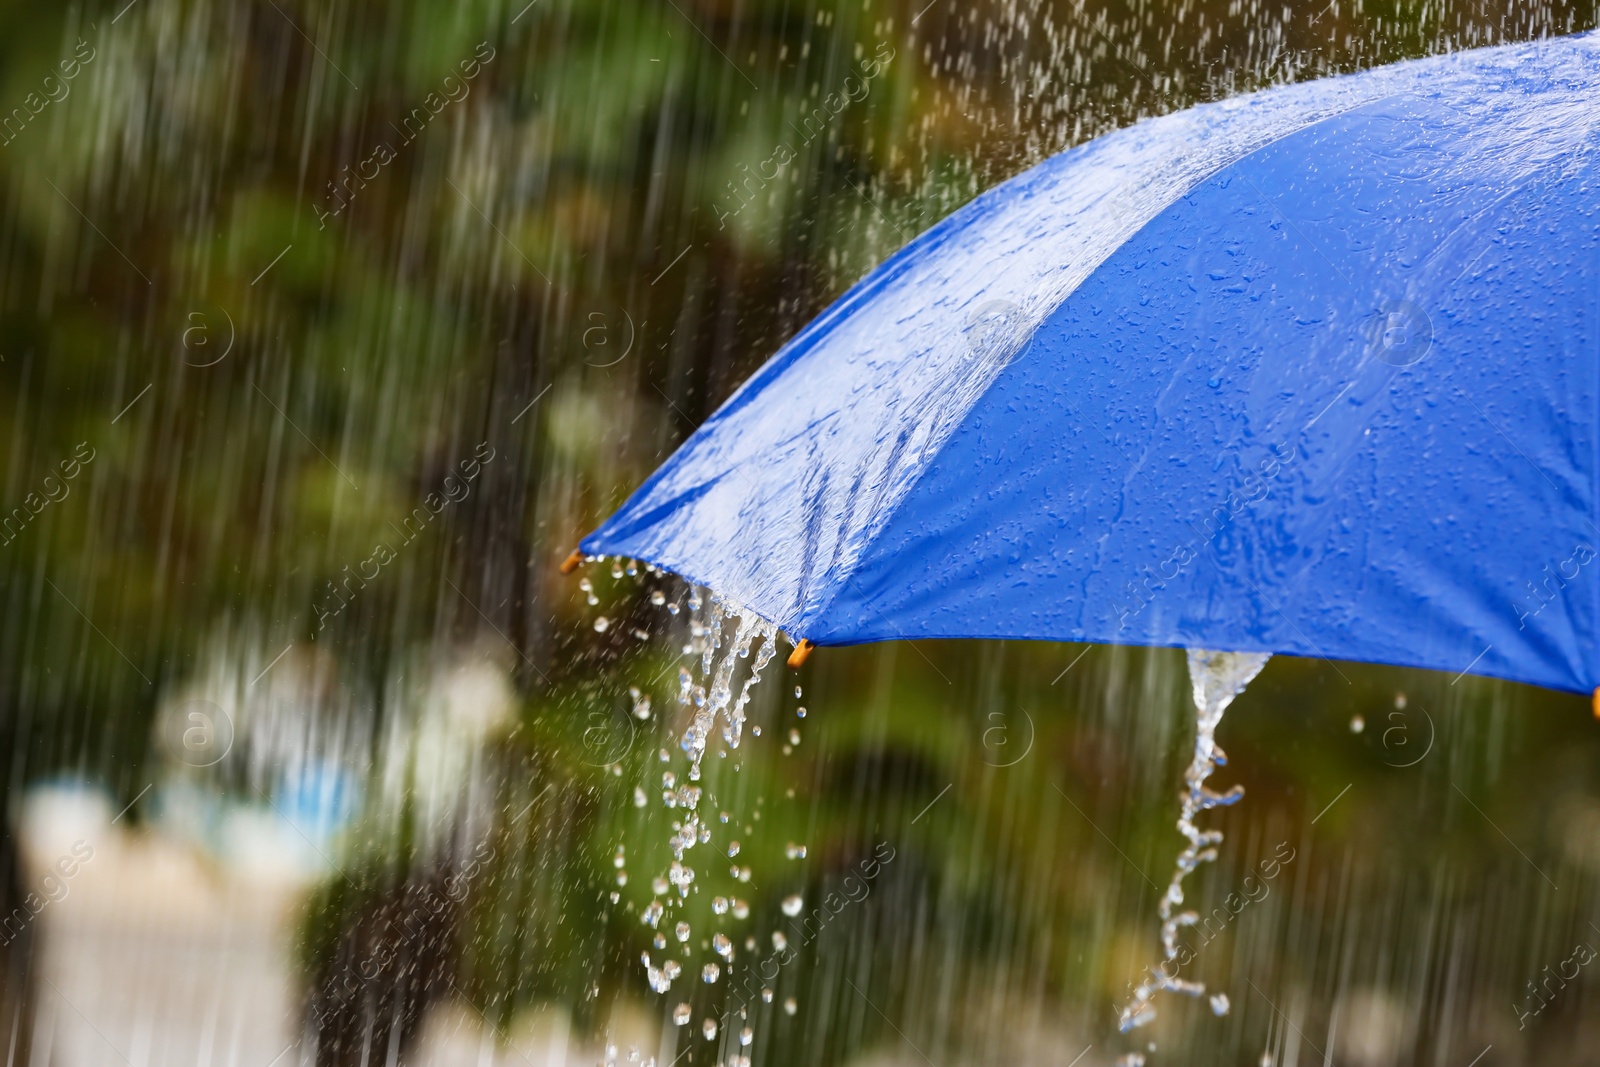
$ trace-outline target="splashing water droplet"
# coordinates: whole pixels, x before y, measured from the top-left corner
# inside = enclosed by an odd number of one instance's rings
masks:
[[[797,844],[791,842],[786,845],[786,857],[792,860],[805,858],[807,854],[806,846]]]
[[[742,1028],[739,1037],[740,1046],[749,1046],[753,1040],[753,1031],[751,1027],[747,1026]]]
[[[692,932],[689,922],[681,921],[676,924],[674,932],[678,941],[683,942],[688,942]]]
[[[604,633],[610,628],[610,620],[604,616],[599,616],[594,620],[593,627],[597,633]]]
[[[732,914],[736,920],[742,920],[748,918],[749,914],[749,906],[747,902],[739,899],[735,899],[732,904]]]
[[[803,706],[798,706],[795,713],[798,718],[803,719],[807,716],[807,709]]]
[[[798,915],[803,907],[803,899],[801,895],[797,894],[792,894],[784,899],[781,906],[782,911],[786,916],[793,917]]]
[[[1230,1009],[1230,1001],[1228,997],[1225,993],[1219,993],[1211,996],[1209,1001],[1213,1014],[1220,1017],[1226,1015]]]
[[[706,963],[702,970],[702,975],[703,981],[707,984],[714,984],[719,980],[720,974],[720,968],[718,964],[714,963]]]
[[[739,841],[735,840],[736,841],[731,841],[727,849],[727,855],[731,858],[735,857],[739,854],[741,846]]]
[[[785,999],[783,1006],[784,1013],[791,1016],[796,1015],[797,1009],[797,999],[791,996]]]
[[[717,896],[713,898],[712,907],[714,914],[719,915],[726,914],[729,908],[729,902],[727,898],[722,896]]]
[[[715,1019],[707,1017],[702,1024],[702,1030],[706,1040],[714,1040],[718,1031],[718,1025]]]
[[[781,952],[787,947],[788,942],[785,934],[780,931],[773,931],[771,938],[774,949]]]
[[[1363,732],[1365,724],[1363,716],[1356,714],[1350,721],[1349,728],[1352,733],[1359,734]]]
[[[719,932],[712,939],[713,950],[718,954],[731,962],[734,950],[731,940],[724,934]]]
[[[692,1015],[692,1009],[688,1003],[681,1003],[674,1009],[672,1018],[675,1024],[680,1026],[685,1025],[691,1021]]]
[[[761,991],[761,998],[764,1003],[772,1003],[774,996],[774,991],[769,987],[764,987]]]

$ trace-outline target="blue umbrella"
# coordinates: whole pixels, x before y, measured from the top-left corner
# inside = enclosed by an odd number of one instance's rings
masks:
[[[1600,169],[1600,34],[1437,57],[1256,94],[1149,120],[1060,154],[973,201],[899,251],[788,342],[580,547],[583,554],[638,557],[713,589],[810,646],[921,638],[1041,639],[1237,649],[1471,672],[1583,693],[1600,686],[1600,530]]]

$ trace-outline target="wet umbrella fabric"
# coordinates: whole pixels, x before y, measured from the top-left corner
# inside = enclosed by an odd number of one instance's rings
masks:
[[[1600,34],[1434,58],[1255,94],[1143,122],[1063,153],[978,198],[892,256],[778,352],[580,548],[587,554],[640,557],[706,586],[819,646],[911,638],[1018,638],[1226,648],[1468,671],[1586,693],[1600,684],[1597,502],[1600,490]]]

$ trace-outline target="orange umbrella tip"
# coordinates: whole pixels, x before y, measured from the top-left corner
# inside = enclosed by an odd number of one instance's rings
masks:
[[[583,562],[583,555],[578,551],[574,550],[560,565],[560,572],[564,575],[570,574],[578,568]]]
[[[1600,721],[1600,687],[1597,687],[1594,691],[1591,699],[1593,712],[1596,719]]]
[[[787,665],[791,668],[798,669],[805,663],[816,646],[808,639],[802,638],[792,651],[787,660]],[[1597,695],[1597,700],[1600,700],[1600,695]]]

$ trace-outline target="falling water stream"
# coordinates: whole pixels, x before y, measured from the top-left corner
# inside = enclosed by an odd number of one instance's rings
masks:
[[[679,651],[690,663],[679,667],[677,701],[690,718],[677,745],[688,760],[681,776],[669,768],[662,773],[662,803],[681,814],[672,824],[670,868],[653,882],[654,897],[641,916],[653,930],[672,932],[676,945],[660,932],[654,939],[655,950],[675,953],[659,962],[648,950],[640,956],[649,986],[658,996],[668,994],[685,970],[695,931],[686,919],[673,920],[676,910],[695,888],[696,872],[689,862],[696,846],[711,846],[716,831],[702,816],[702,764],[710,744],[720,735],[724,756],[741,746],[751,694],[777,650],[778,628],[705,589],[688,587],[688,639]],[[1186,840],[1159,906],[1161,961],[1149,968],[1119,1015],[1119,1028],[1124,1034],[1155,1021],[1157,995],[1164,991],[1198,997],[1206,995],[1206,984],[1178,976],[1180,931],[1201,921],[1197,911],[1185,908],[1184,880],[1202,864],[1216,860],[1224,835],[1219,829],[1202,829],[1195,820],[1210,809],[1233,805],[1245,795],[1239,784],[1220,792],[1206,785],[1214,771],[1229,761],[1214,737],[1227,708],[1267,664],[1271,654],[1189,649],[1186,656],[1195,713],[1194,754],[1185,772],[1177,828]],[[737,949],[727,932],[718,928],[709,939],[716,957],[698,968],[703,982],[713,986],[732,967]],[[746,1025],[739,1030],[739,1048],[726,1062],[729,1067],[748,1067],[753,1029]],[[747,914],[747,905],[718,896],[712,915]],[[681,1027],[693,1021],[691,1004],[680,1001],[671,1013],[673,1022]],[[1227,994],[1219,992],[1209,997],[1213,1013],[1222,1016],[1230,1010]],[[716,1039],[720,1026],[716,1017],[706,1016],[701,1029],[706,1040]],[[1118,1059],[1123,1067],[1141,1067],[1146,1057],[1134,1051]],[[729,858],[737,857],[741,845],[737,841],[724,846]],[[746,660],[750,665],[735,693],[737,672]],[[786,914],[799,910],[796,897],[784,902]],[[673,616],[681,609],[677,602],[666,607]],[[642,698],[637,688],[631,690],[636,706]],[[637,574],[637,564],[628,563],[626,573]],[[652,602],[664,606],[665,597],[656,595]],[[618,846],[618,867],[625,850]],[[594,597],[585,578],[584,591]]]
[[[690,863],[694,848],[712,845],[717,830],[702,815],[703,792],[701,767],[709,747],[720,737],[722,757],[739,749],[745,735],[746,710],[761,675],[777,651],[778,630],[774,625],[710,592],[691,586],[687,593],[688,639],[680,651],[690,664],[678,667],[677,701],[690,718],[677,745],[688,760],[681,773],[668,768],[662,771],[662,803],[679,814],[669,841],[672,857],[668,870],[652,882],[653,900],[643,909],[642,920],[657,932],[653,942],[656,951],[676,953],[658,962],[648,949],[640,957],[650,989],[665,996],[686,969],[695,974],[693,965],[676,957],[691,953],[695,932],[689,920],[674,915],[695,888],[696,870]],[[717,929],[708,940],[715,956],[697,968],[701,981],[715,986],[726,972],[730,977],[738,948],[725,929]],[[712,903],[712,916],[745,919],[750,911],[745,901],[717,896]],[[755,1034],[749,1025],[738,1026],[738,1048],[727,1060],[728,1067],[749,1067],[748,1048]],[[672,1020],[681,1027],[692,1021],[692,1006],[684,1000],[673,1009]],[[700,1027],[706,1041],[715,1040],[721,1027],[717,1017],[707,1016]],[[742,846],[737,839],[719,843],[728,859],[736,861]],[[749,882],[749,869],[734,862],[730,872],[737,881]],[[718,823],[742,822],[741,812],[721,812]],[[740,685],[736,675],[746,661],[749,666]],[[666,609],[676,615],[680,605],[675,602]],[[662,763],[668,763],[668,750],[662,749]],[[804,853],[791,846],[791,858]],[[661,931],[672,931],[671,942]]]
[[[1173,911],[1185,903],[1183,881],[1201,864],[1215,860],[1224,835],[1218,829],[1202,830],[1194,821],[1202,812],[1237,803],[1245,793],[1238,784],[1220,793],[1205,784],[1216,768],[1227,765],[1227,757],[1214,738],[1226,708],[1262,670],[1271,654],[1224,652],[1190,649],[1186,654],[1197,718],[1192,760],[1185,772],[1177,830],[1190,842],[1179,854],[1169,885],[1159,904],[1161,961],[1144,973],[1148,976],[1135,987],[1132,999],[1119,1013],[1119,1028],[1126,1033],[1156,1019],[1155,998],[1161,990],[1198,997],[1206,994],[1205,983],[1179,978],[1175,964],[1179,961],[1179,930],[1198,924],[1200,915],[1192,909]],[[1209,999],[1214,1012],[1220,1016],[1230,1009],[1226,993],[1217,993]],[[1145,1062],[1141,1054],[1131,1052],[1125,1062],[1131,1067]]]

